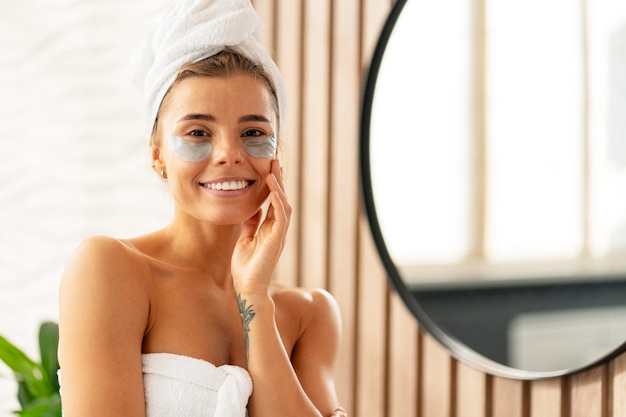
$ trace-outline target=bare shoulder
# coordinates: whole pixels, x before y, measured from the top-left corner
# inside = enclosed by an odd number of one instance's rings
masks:
[[[137,275],[138,270],[144,265],[140,259],[126,244],[115,238],[103,236],[95,236],[86,239],[80,243],[68,261],[62,279],[62,289],[64,283],[80,281],[84,283],[105,280],[126,279]]]
[[[319,288],[312,289],[300,287],[291,287],[276,283],[272,283],[272,297],[275,302],[279,302],[290,308],[296,308],[301,309],[304,314],[318,313],[322,310],[330,310],[328,311],[338,310],[338,306],[334,297],[326,290]]]
[[[86,261],[89,262],[96,262],[107,261],[113,258],[118,258],[122,261],[129,256],[128,248],[121,240],[106,236],[93,236],[86,239],[79,244],[72,255],[68,264],[68,265],[79,264]]]
[[[334,334],[338,336],[341,330],[340,310],[336,300],[328,291],[320,288],[316,288],[288,287],[281,284],[273,284],[272,289],[273,289],[272,296],[276,305],[277,313],[283,315],[287,315],[292,323],[297,326],[298,340],[307,332],[328,332],[329,336]]]
[[[116,312],[123,315],[131,310],[139,314],[143,321],[143,311],[148,311],[148,289],[146,277],[148,270],[140,257],[121,241],[110,237],[97,236],[89,238],[80,243],[68,261],[62,276],[59,290],[61,319],[72,317],[79,311],[95,319],[100,315],[111,318]]]

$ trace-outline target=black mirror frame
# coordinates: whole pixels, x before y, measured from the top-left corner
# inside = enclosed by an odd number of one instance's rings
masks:
[[[449,351],[454,358],[495,376],[524,380],[532,380],[569,375],[595,366],[605,362],[615,357],[626,349],[626,342],[613,351],[586,365],[577,368],[553,371],[527,371],[513,368],[489,359],[469,348],[459,340],[446,333],[434,323],[413,297],[403,281],[386,247],[376,212],[374,201],[371,178],[370,153],[370,136],[371,114],[377,79],[386,48],[394,28],[404,7],[408,0],[396,0],[382,29],[372,57],[371,63],[366,75],[361,104],[359,162],[359,169],[362,201],[368,221],[374,242],[392,287],[396,291],[412,314],[416,317],[421,328],[431,335]]]

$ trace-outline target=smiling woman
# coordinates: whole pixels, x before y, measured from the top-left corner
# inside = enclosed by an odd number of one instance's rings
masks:
[[[57,318],[57,291],[64,264],[79,241],[90,235],[116,236],[121,239],[95,238],[82,245],[76,254],[97,248],[116,257],[114,261],[106,257],[98,271],[127,266],[149,249],[160,285],[172,285],[174,279],[167,279],[168,267],[181,266],[174,276],[189,285],[183,289],[170,288],[159,300],[158,316],[148,324],[152,343],[169,331],[182,333],[180,345],[156,346],[137,360],[145,360],[147,378],[159,385],[157,373],[165,363],[212,370],[206,359],[215,361],[220,375],[232,370],[234,382],[225,384],[231,388],[241,382],[257,378],[258,328],[268,328],[280,358],[271,364],[283,363],[293,379],[289,358],[296,359],[299,379],[289,386],[299,392],[290,398],[309,398],[321,415],[330,415],[335,408],[332,383],[319,384],[317,370],[305,367],[310,356],[325,355],[328,376],[337,342],[337,310],[333,299],[324,290],[290,290],[271,285],[272,298],[243,296],[258,286],[241,285],[239,297],[223,288],[202,288],[201,266],[211,265],[216,287],[229,283],[230,255],[224,251],[234,234],[244,232],[239,257],[246,257],[257,242],[254,232],[267,233],[266,225],[276,225],[275,235],[283,233],[290,208],[281,189],[282,177],[276,156],[280,134],[280,107],[261,77],[254,77],[258,83],[237,82],[231,85],[247,87],[246,97],[254,95],[254,101],[263,105],[238,114],[235,124],[223,117],[233,108],[202,108],[198,113],[215,115],[215,121],[186,121],[189,130],[163,129],[159,150],[165,181],[150,170],[149,132],[135,91],[127,81],[127,63],[133,43],[170,1],[140,1],[114,5],[105,0],[45,2],[4,1],[0,15],[0,44],[7,52],[0,57],[2,100],[0,111],[2,177],[0,189],[2,204],[0,333],[32,353],[38,321]],[[205,203],[219,201],[223,212],[214,211],[224,232],[194,246],[205,252],[186,251],[177,234],[155,234],[163,245],[150,246],[151,238],[133,240],[127,238],[160,229],[180,212],[176,201],[171,202],[166,189],[180,185],[185,197],[194,194]],[[68,262],[61,311],[94,320],[106,309],[108,319],[129,299],[111,295],[118,287],[89,287],[104,299],[111,301],[98,312],[72,303],[72,288],[70,275],[78,263]],[[61,352],[77,348],[87,357],[90,349],[111,334],[119,336],[135,326],[133,319],[115,322],[116,328],[100,327],[100,334],[71,343],[76,330],[67,314],[61,314]],[[195,162],[184,161],[171,151],[168,142],[173,132],[178,139],[191,141],[206,134],[213,152]],[[124,272],[108,270],[114,278],[108,284],[124,286],[138,311],[145,306],[141,285],[123,278]],[[65,416],[72,416],[75,369],[66,359],[63,369]],[[15,407],[13,382],[2,380],[0,415]],[[267,196],[281,210],[260,220],[257,203]],[[196,238],[205,231],[188,211],[180,210],[191,231],[187,236]],[[221,340],[214,350],[181,341],[194,332],[204,341]],[[204,309],[197,315],[172,307],[170,316],[164,313],[174,299],[184,307]],[[245,215],[228,210],[228,200],[244,201]],[[248,2],[220,2],[220,6],[239,5],[246,16],[254,16]],[[107,355],[95,355],[83,369],[101,366]],[[328,344],[321,349],[312,349],[322,329]],[[119,384],[118,380],[91,389],[91,395]],[[248,328],[250,367],[245,362],[245,332]],[[248,35],[259,19],[255,15],[241,35]],[[174,95],[197,77],[193,76],[181,80]],[[289,317],[298,317],[311,331],[295,326]],[[255,383],[255,396],[263,398],[263,383]],[[196,164],[206,167],[195,175],[188,175]],[[254,268],[265,279],[272,274],[262,268]],[[219,158],[226,162],[219,171],[213,163]],[[186,359],[179,354],[189,353],[202,362]],[[174,109],[174,104],[162,112],[165,119]],[[286,310],[296,302],[298,315]],[[102,258],[86,256],[96,266]],[[283,344],[299,346],[283,352]],[[201,87],[215,92],[217,84]],[[263,64],[263,73],[274,71]],[[106,406],[94,414],[106,414]],[[131,415],[129,409],[115,415]],[[226,217],[238,222],[234,228]],[[251,275],[238,269],[238,276]],[[250,61],[259,66],[259,56]],[[276,312],[276,321],[266,319]],[[280,404],[287,413],[290,404]]]
[[[280,138],[284,89],[280,73],[260,44],[261,22],[248,0],[188,0],[172,3],[150,34],[134,65],[134,79],[144,94],[152,128],[150,144],[153,170],[163,179],[173,199],[174,213],[170,223],[156,231],[131,238],[93,237],[86,239],[72,255],[64,272],[60,289],[60,337],[59,358],[62,374],[62,398],[64,417],[89,415],[142,417],[213,415],[225,417],[262,416],[346,416],[338,401],[333,382],[340,339],[339,309],[333,297],[323,289],[287,287],[271,281],[284,246],[292,210],[285,192],[283,174],[276,146]]]

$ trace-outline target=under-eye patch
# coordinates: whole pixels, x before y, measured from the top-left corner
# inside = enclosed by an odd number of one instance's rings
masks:
[[[211,142],[193,142],[185,140],[173,134],[169,136],[169,145],[172,151],[177,156],[182,160],[186,162],[201,162],[207,159],[210,155],[213,149]]]
[[[251,156],[257,158],[274,158],[276,151],[276,142],[275,135],[273,134],[263,139],[249,139],[244,141],[244,147],[247,153]]]
[[[169,136],[169,145],[173,153],[182,160],[186,162],[192,162],[196,163],[204,161],[209,157],[213,149],[212,145],[209,141],[201,142],[191,142],[173,134]],[[274,158],[276,150],[276,142],[275,135],[273,134],[263,139],[248,139],[243,142],[244,150],[251,156],[255,158]]]

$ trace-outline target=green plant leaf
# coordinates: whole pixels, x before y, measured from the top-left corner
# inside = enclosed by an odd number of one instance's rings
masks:
[[[59,328],[57,323],[51,322],[45,322],[41,324],[39,331],[39,343],[41,359],[41,365],[55,389],[57,393],[59,390],[59,385],[57,373],[59,369],[58,355],[59,333]]]
[[[37,398],[33,396],[33,394],[29,392],[24,383],[20,381],[18,381],[18,389],[17,398],[22,408],[27,407],[30,403],[36,399]]]
[[[15,413],[22,417],[61,417],[62,415],[61,400],[59,394],[53,394],[52,396],[43,398],[38,398],[26,407]]]
[[[31,398],[48,397],[52,395],[57,391],[54,388],[42,366],[29,358],[26,354],[0,335],[0,358],[14,373],[18,382],[21,382],[26,395],[22,396],[26,399]]]

